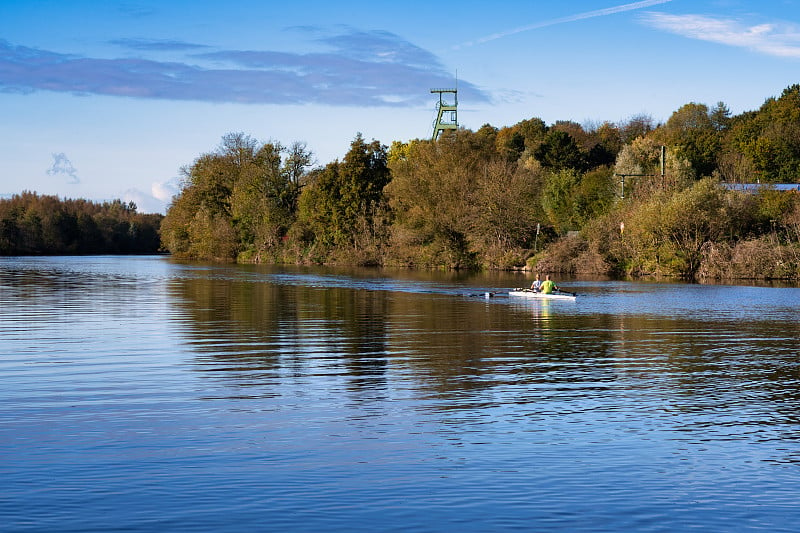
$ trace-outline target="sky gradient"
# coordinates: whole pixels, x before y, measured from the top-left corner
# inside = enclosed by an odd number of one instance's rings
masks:
[[[800,79],[800,0],[756,1],[752,0],[510,1],[497,8],[483,2],[307,2],[237,1],[227,4],[203,1],[118,1],[0,0],[0,197],[27,191],[101,201],[119,198],[136,202],[142,212],[163,212],[179,183],[180,168],[191,164],[201,154],[215,149],[225,133],[243,132],[263,141],[306,142],[320,166],[343,157],[356,134],[385,143],[430,137],[436,99],[429,88],[459,85],[459,123],[474,130],[487,123],[500,128],[536,116],[546,121],[619,122],[643,113],[660,122],[685,103],[727,104],[734,114],[752,110]]]

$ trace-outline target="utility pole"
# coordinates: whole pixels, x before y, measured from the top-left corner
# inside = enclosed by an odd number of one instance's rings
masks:
[[[658,177],[658,174],[621,174],[615,173],[614,175],[620,178],[621,190],[620,198],[625,199],[625,177]],[[666,147],[662,145],[660,148],[660,175],[662,183],[662,188],[666,187],[665,179],[666,173]]]

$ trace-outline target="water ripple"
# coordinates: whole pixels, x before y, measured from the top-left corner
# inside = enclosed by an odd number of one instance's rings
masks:
[[[357,272],[182,264],[159,258],[0,258],[0,477],[3,481],[0,516],[4,531],[192,531],[288,530],[425,531],[579,530],[584,531],[740,530],[791,531],[797,522],[796,475],[800,460],[800,313],[797,289],[622,283],[572,282],[570,288],[581,294],[575,302],[517,302],[500,294],[490,299],[464,297],[521,282],[511,274],[474,279],[413,272],[397,277]]]

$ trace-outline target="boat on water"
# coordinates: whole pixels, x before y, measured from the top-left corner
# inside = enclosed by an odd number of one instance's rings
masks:
[[[544,293],[538,292],[525,288],[516,288],[508,292],[510,297],[519,297],[543,299],[568,300],[574,301],[577,295],[573,293],[559,292],[546,294]]]

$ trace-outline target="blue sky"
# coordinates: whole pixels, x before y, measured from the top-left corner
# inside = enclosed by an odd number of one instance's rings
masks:
[[[725,102],[734,113],[757,109],[767,98],[800,81],[800,0],[679,0],[509,1],[498,4],[465,0],[382,2],[337,1],[159,1],[0,0],[0,197],[28,190],[71,198],[135,201],[142,212],[162,211],[176,189],[180,166],[190,165],[199,154],[216,149],[224,133],[243,132],[263,141],[306,142],[320,165],[343,157],[356,134],[388,144],[430,136],[436,101],[429,88],[453,86],[458,75],[460,124],[474,130],[487,122],[500,128],[528,118],[585,122],[620,121],[644,113],[662,122],[683,104]]]

